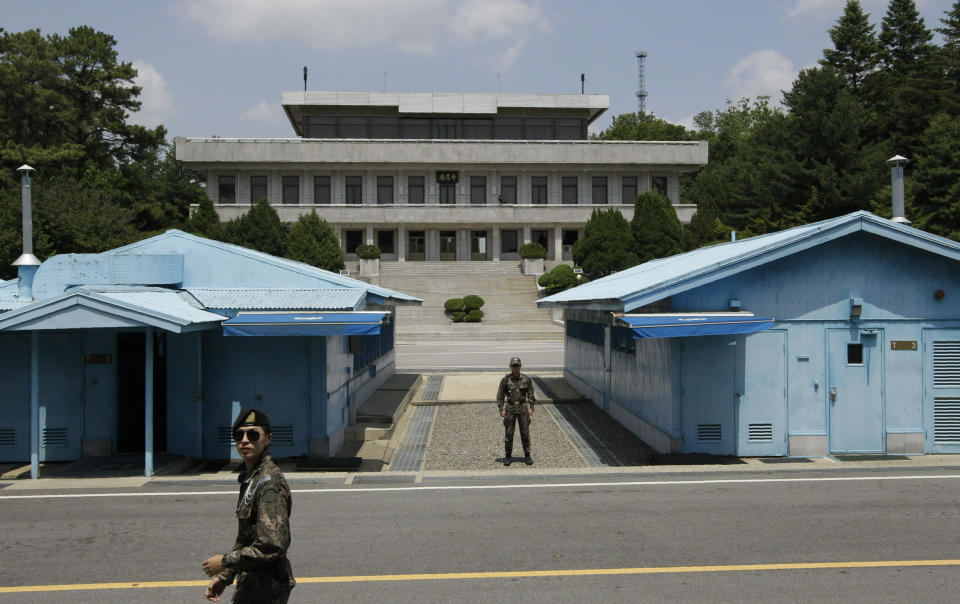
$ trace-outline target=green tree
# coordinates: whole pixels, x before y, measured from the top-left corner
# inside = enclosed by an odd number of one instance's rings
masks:
[[[315,210],[308,214],[301,215],[295,223],[290,227],[289,244],[286,254],[288,258],[330,271],[335,272],[345,269],[344,255],[333,229],[326,220],[318,216]]]
[[[633,251],[634,243],[630,225],[618,209],[594,209],[584,228],[584,236],[575,243],[572,252],[574,262],[582,268],[584,272],[591,280],[617,272],[638,264],[639,260]]]
[[[908,216],[917,227],[955,240],[960,241],[960,117],[941,114],[932,119],[930,125],[922,137],[923,145],[908,168],[913,174],[909,198],[911,202]]]
[[[858,0],[848,0],[843,14],[828,32],[835,48],[823,50],[824,59],[820,63],[832,66],[841,73],[849,86],[855,91],[859,89],[867,75],[875,70],[878,62],[880,47],[876,37],[874,26],[869,21],[869,15],[864,13]]]
[[[213,206],[212,200],[208,197],[204,196],[199,202],[197,209],[190,218],[186,226],[187,230],[192,233],[204,237],[217,240],[224,240],[225,236],[224,229],[218,215]]]
[[[228,223],[226,233],[229,242],[276,256],[284,256],[287,246],[288,234],[276,211],[266,199],[261,199],[253,204],[248,212],[239,218]]]
[[[719,220],[719,210],[712,199],[707,199],[700,203],[689,224],[683,230],[685,249],[690,250],[724,241],[728,238],[729,229]]]
[[[677,141],[690,140],[690,134],[683,126],[671,123],[657,117],[651,113],[625,113],[615,117],[611,125],[594,138],[601,140],[663,141]]]
[[[943,45],[941,49],[942,63],[946,80],[947,92],[945,106],[953,114],[960,114],[960,1],[956,1],[941,20],[943,26],[935,30],[943,36]]]
[[[684,245],[682,228],[669,199],[654,191],[639,194],[636,202],[634,215],[630,224],[633,235],[635,254],[641,263],[654,259],[675,255],[684,251]]]

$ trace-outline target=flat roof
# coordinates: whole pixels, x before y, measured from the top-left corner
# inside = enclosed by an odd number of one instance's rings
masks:
[[[500,109],[545,109],[582,110],[589,123],[593,121],[609,108],[609,96],[593,94],[527,94],[505,93],[448,93],[434,92],[418,93],[382,92],[296,91],[282,91],[281,96],[282,105],[297,134],[301,134],[299,127],[305,107],[361,107],[396,108],[399,114],[474,115],[496,115]]]

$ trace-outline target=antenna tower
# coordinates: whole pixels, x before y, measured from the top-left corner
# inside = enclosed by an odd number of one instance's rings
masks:
[[[646,101],[647,93],[645,85],[645,64],[647,55],[647,51],[636,51],[638,75],[638,88],[636,94],[638,105],[638,115],[646,113]]]

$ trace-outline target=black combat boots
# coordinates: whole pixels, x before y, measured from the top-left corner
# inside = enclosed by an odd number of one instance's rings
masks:
[[[512,451],[506,451],[503,460],[503,465],[506,466],[510,466],[512,462]]]
[[[527,465],[533,465],[533,461],[529,453],[525,453],[524,462]]]

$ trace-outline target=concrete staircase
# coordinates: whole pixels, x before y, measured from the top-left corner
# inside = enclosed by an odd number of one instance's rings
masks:
[[[397,309],[397,344],[432,342],[445,338],[454,341],[497,341],[563,341],[563,327],[552,323],[550,310],[536,308],[538,296],[535,277],[522,275],[519,261],[480,262],[380,262],[379,285],[421,298],[424,304],[419,307],[401,307]],[[477,294],[485,300],[482,323],[454,323],[444,314],[443,305],[447,299]]]

